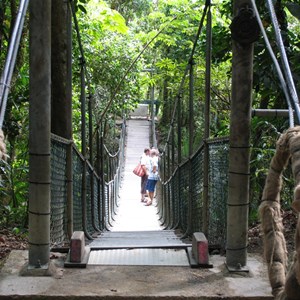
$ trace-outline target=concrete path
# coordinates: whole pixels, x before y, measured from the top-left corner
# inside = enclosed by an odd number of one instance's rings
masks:
[[[16,300],[23,299],[38,300],[42,299],[47,300],[87,299],[92,300],[115,300],[119,299],[126,300],[164,300],[168,299],[177,300],[221,300],[272,300],[271,289],[267,277],[266,266],[262,261],[250,256],[248,260],[249,273],[228,273],[224,264],[224,258],[217,255],[211,256],[210,260],[214,267],[210,269],[193,269],[189,267],[143,266],[89,266],[85,269],[77,268],[63,268],[63,262],[65,257],[58,253],[51,255],[58,258],[51,260],[56,267],[56,271],[50,276],[20,276],[20,270],[25,269],[28,256],[27,251],[12,251],[6,263],[0,271],[0,299],[11,299]]]
[[[150,123],[147,118],[141,119],[131,119],[127,121],[127,135],[125,153],[126,160],[125,163],[124,175],[120,192],[119,206],[117,212],[116,220],[112,225],[111,231],[145,231],[162,230],[159,221],[159,217],[157,213],[157,209],[155,205],[149,206],[145,206],[145,204],[141,202],[140,187],[141,178],[133,174],[133,169],[138,163],[145,147],[149,147],[149,139]]]

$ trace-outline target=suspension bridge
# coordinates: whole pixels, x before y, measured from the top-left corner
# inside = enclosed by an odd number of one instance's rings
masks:
[[[51,37],[54,44],[65,43],[63,49],[71,49],[69,40],[63,34],[51,35],[51,0],[30,2],[30,21],[31,39],[30,82],[29,191],[29,246],[27,258],[22,253],[10,258],[21,264],[13,270],[8,264],[1,274],[0,297],[24,296],[37,297],[64,297],[68,295],[99,299],[107,297],[137,298],[142,299],[165,297],[195,299],[221,298],[234,299],[273,299],[266,275],[266,265],[247,253],[249,194],[249,151],[250,121],[253,111],[251,105],[253,41],[234,34],[233,53],[233,88],[231,131],[231,136],[218,138],[210,137],[209,126],[211,23],[210,0],[206,2],[195,40],[175,101],[170,128],[165,145],[156,145],[156,127],[153,95],[147,113],[134,115],[127,111],[116,121],[114,143],[108,147],[103,133],[104,119],[112,117],[108,113],[114,94],[98,120],[93,119],[93,98],[86,66],[73,2],[65,3],[60,13],[65,13],[64,17],[72,15],[79,44],[80,56],[81,150],[76,147],[72,137],[71,72],[68,66],[72,65],[72,56],[66,52],[67,63],[56,61],[66,79],[63,85],[55,76],[51,76],[51,64],[55,64],[55,58],[51,57]],[[206,17],[207,19],[207,52],[205,125],[203,140],[194,152],[190,144],[188,160],[182,160],[181,101],[184,87],[189,79],[189,108],[191,120],[193,116],[193,71],[195,48]],[[140,203],[139,180],[132,172],[144,148],[151,145],[158,146],[161,152],[160,165],[161,181],[157,187],[156,200],[150,208]],[[203,266],[197,261],[198,242],[203,242],[210,261]],[[289,109],[282,112],[290,117],[291,126],[294,126],[291,111],[298,117],[298,106],[290,98]],[[243,21],[253,22],[247,7],[241,7]],[[65,102],[62,106],[59,97],[52,97],[59,93],[59,87],[64,89]],[[25,10],[19,15],[24,17],[28,1],[22,1]],[[277,114],[277,112],[256,111],[257,114]],[[193,135],[193,127],[189,126],[190,141]],[[21,277],[16,270],[22,264]],[[247,45],[246,50],[239,47],[239,43]],[[245,1],[247,5],[255,5],[254,1]],[[240,69],[241,58],[246,68]],[[9,86],[5,81],[1,86]],[[72,252],[76,259],[72,261]],[[6,100],[1,100],[2,107]]]
[[[182,231],[177,229],[166,229],[160,210],[162,209],[162,187],[157,187],[156,199],[152,206],[146,206],[140,200],[140,178],[134,175],[132,171],[143,151],[144,145],[148,145],[151,131],[150,121],[144,116],[135,117],[127,120],[124,141],[124,166],[121,172],[120,191],[116,204],[112,209],[114,213],[109,221],[108,228],[95,234],[94,230],[88,231],[92,236],[91,240],[86,240],[87,257],[78,263],[69,262],[68,254],[63,251],[63,247],[54,248],[60,244],[52,243],[51,256],[51,276],[45,276],[46,270],[39,270],[39,274],[28,273],[26,266],[28,259],[28,251],[13,251],[1,273],[0,290],[0,299],[29,297],[33,299],[44,298],[66,299],[76,297],[87,299],[109,299],[116,297],[124,299],[162,299],[166,297],[174,299],[217,299],[221,297],[227,299],[273,299],[267,278],[266,267],[259,256],[251,255],[248,260],[248,265],[252,272],[247,272],[242,276],[232,276],[224,266],[224,256],[219,254],[211,255],[209,261],[210,265],[200,268],[194,260],[191,254],[192,243],[190,239],[182,239],[183,235]],[[56,217],[51,231],[62,234],[63,228]],[[112,206],[116,201],[112,200],[107,204]],[[56,235],[51,235],[54,242]]]

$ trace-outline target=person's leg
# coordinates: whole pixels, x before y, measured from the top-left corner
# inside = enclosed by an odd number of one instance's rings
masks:
[[[148,191],[149,198],[146,204],[148,206],[150,206],[152,204],[154,193],[155,185],[155,181],[153,180],[148,180],[146,188]]]
[[[154,196],[154,192],[149,192],[149,196],[151,203],[152,203]]]
[[[152,205],[153,198],[153,194],[155,193],[149,191],[149,198],[146,203],[147,207],[148,206]]]
[[[146,175],[142,177],[141,178],[141,202],[144,202],[145,200],[146,189],[147,179],[147,175]]]

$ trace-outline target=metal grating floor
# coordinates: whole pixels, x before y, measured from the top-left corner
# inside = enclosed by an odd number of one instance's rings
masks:
[[[88,265],[129,265],[136,266],[134,265],[155,266],[190,266],[188,257],[185,249],[165,249],[155,248],[153,249],[137,248],[135,249],[122,249],[100,250],[95,250],[91,251],[89,256]]]
[[[95,250],[113,249],[144,248],[185,248],[191,245],[191,241],[186,242],[181,239],[180,235],[176,234],[174,230],[162,230],[158,231],[139,231],[117,232],[104,232],[91,242],[89,245],[92,251]]]

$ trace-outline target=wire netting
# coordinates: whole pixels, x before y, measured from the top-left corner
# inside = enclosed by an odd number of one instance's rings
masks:
[[[51,146],[51,205],[50,228],[50,240],[52,245],[60,245],[64,243],[66,239],[67,235],[66,214],[66,197],[67,193],[66,176],[66,157],[67,145],[52,139]]]
[[[164,225],[171,224],[169,227],[178,228],[184,233],[191,235],[195,232],[203,231],[206,227],[208,231],[207,235],[208,241],[211,246],[217,246],[223,248],[225,244],[226,234],[226,214],[228,175],[228,152],[229,147],[228,138],[223,139],[212,139],[207,142],[208,152],[208,199],[204,199],[204,191],[205,177],[204,170],[205,148],[203,144],[190,159],[181,164],[167,181],[163,183],[163,200],[160,209],[161,218]],[[205,223],[204,213],[207,217],[206,225]],[[204,211],[204,207],[207,207],[207,211]]]
[[[209,222],[208,231],[209,243],[212,245],[221,246],[221,248],[225,248],[226,233],[227,221],[226,223],[227,217],[226,213],[227,211],[228,187],[228,159],[229,145],[228,140],[219,140],[209,143]]]
[[[189,190],[189,167],[188,163],[186,163],[181,166],[180,165],[180,170],[179,175],[180,173],[179,182],[179,214],[180,218],[179,219],[179,224],[180,228],[184,231],[186,231],[188,227],[189,218],[188,213]]]
[[[89,165],[87,165],[86,178],[86,207],[85,220],[86,228],[87,232],[91,235],[95,232],[95,229],[93,225],[93,219],[94,197],[92,191],[93,172],[92,171]]]
[[[204,154],[204,150],[203,145],[191,159],[192,182],[192,186],[191,199],[192,197],[191,206],[192,218],[191,231],[194,232],[200,231],[203,227],[203,198],[204,177],[203,168]]]
[[[73,165],[73,230],[76,231],[81,231],[83,228],[83,217],[82,196],[82,191],[83,165],[83,161],[79,153],[74,149],[73,150],[73,157],[72,161]]]
[[[99,186],[99,177],[96,176],[96,174],[94,174],[93,187],[93,202],[94,204],[93,209],[93,213],[94,221],[96,228],[97,232],[101,230],[100,207],[100,196],[99,191],[100,193]]]

